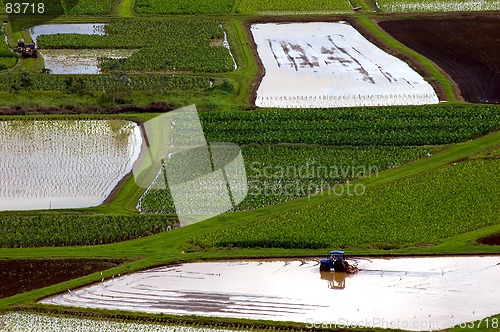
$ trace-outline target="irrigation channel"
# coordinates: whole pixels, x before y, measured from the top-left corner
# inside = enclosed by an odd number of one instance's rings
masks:
[[[496,281],[500,271],[500,256],[456,256],[448,257],[356,258],[360,271],[352,275],[330,272],[320,272],[318,259],[245,260],[191,263],[156,268],[123,276],[117,276],[94,285],[44,299],[42,303],[72,306],[174,314],[245,318],[303,322],[311,326],[315,324],[327,324],[331,327],[338,326],[358,326],[399,328],[407,330],[440,330],[466,322],[482,319],[498,313],[500,309],[500,284]]]

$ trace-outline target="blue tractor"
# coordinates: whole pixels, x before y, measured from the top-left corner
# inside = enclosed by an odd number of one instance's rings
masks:
[[[331,271],[349,273],[354,273],[358,271],[358,269],[356,265],[348,263],[346,259],[343,251],[330,251],[328,258],[320,260],[320,271]]]

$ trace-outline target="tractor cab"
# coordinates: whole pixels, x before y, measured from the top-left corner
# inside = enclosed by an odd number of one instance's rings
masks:
[[[21,53],[24,58],[30,57],[37,58],[37,49],[34,43],[29,43],[31,44],[25,44],[23,49],[22,49]]]
[[[332,269],[336,272],[340,272],[353,273],[357,272],[358,270],[356,265],[350,264],[346,261],[345,256],[343,251],[333,250],[335,251],[330,251],[328,258],[320,260],[320,271],[331,271]]]

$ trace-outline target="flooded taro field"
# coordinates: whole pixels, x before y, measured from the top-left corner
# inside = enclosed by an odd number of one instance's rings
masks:
[[[350,322],[356,326],[401,328],[407,330],[439,330],[470,321],[482,319],[497,313],[500,302],[497,277],[500,272],[500,256],[460,257],[448,257],[356,258],[360,272],[353,274],[320,272],[318,260],[310,259],[225,261],[193,263],[156,268],[110,279],[94,285],[64,293],[41,301],[46,304],[173,314],[211,316],[303,322],[310,325],[317,324],[341,325]]]
[[[53,74],[100,74],[101,70],[99,66],[99,58],[111,58],[116,59],[129,57],[137,50],[125,49],[41,49],[40,52],[44,59],[44,66]],[[35,26],[30,29],[30,35],[35,42],[39,36],[44,35],[67,34],[94,35],[105,36],[105,24],[99,23],[73,23],[69,24],[51,24]]]
[[[135,123],[121,120],[13,120],[0,122],[0,196],[0,210],[24,210],[96,206],[102,204],[121,179],[131,171],[133,162],[137,159],[142,143],[139,127]]]

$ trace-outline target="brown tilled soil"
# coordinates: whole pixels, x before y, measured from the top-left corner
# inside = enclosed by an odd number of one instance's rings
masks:
[[[24,260],[10,259],[8,260],[0,260],[0,298],[4,298],[32,290],[41,288],[59,283],[100,271],[103,271],[123,263],[118,261],[79,259],[46,259],[42,260],[28,259]]]
[[[480,16],[470,15],[461,17],[439,17],[398,20],[388,20],[379,22],[380,27],[404,44],[430,59],[445,71],[459,86],[462,96],[466,101],[478,103],[500,104],[500,18],[496,16]]]
[[[481,244],[488,245],[500,245],[500,234],[495,234],[478,240],[477,242]]]

